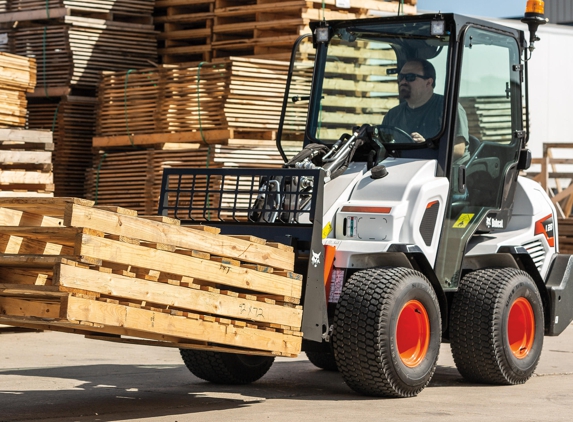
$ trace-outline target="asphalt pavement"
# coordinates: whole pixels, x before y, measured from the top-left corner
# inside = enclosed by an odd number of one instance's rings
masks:
[[[544,350],[536,373],[526,384],[518,386],[494,386],[473,384],[465,381],[456,370],[447,344],[442,345],[438,367],[431,383],[418,397],[406,399],[384,399],[360,396],[347,387],[338,373],[319,370],[312,365],[303,354],[296,359],[278,358],[268,374],[257,382],[247,386],[218,386],[203,381],[193,376],[184,366],[177,349],[119,344],[87,339],[78,335],[49,332],[0,334],[0,421],[187,421],[199,422],[240,421],[392,421],[571,421],[573,412],[573,325],[559,337],[545,337]]]

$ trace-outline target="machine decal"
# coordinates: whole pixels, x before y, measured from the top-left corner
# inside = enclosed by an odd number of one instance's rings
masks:
[[[552,215],[551,214],[539,220],[535,224],[535,235],[544,234],[550,247],[555,247],[554,228],[554,224]]]
[[[330,289],[328,297],[328,303],[338,303],[344,282],[345,270],[341,269],[334,268],[331,275],[330,284]]]
[[[332,231],[332,226],[331,222],[328,222],[325,226],[322,231],[322,239],[324,239],[328,237],[328,236]]]
[[[502,219],[498,219],[494,217],[486,217],[486,224],[487,228],[496,228],[503,229],[504,227],[504,220]]]
[[[316,268],[320,263],[320,256],[322,252],[317,253],[313,251],[311,251],[312,253],[312,257],[311,261],[313,266]]]
[[[475,214],[465,213],[461,214],[457,221],[454,223],[453,228],[466,228],[473,218]]]

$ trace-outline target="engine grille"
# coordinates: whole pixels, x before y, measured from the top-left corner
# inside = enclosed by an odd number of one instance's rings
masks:
[[[532,258],[535,264],[540,272],[542,267],[545,260],[546,255],[546,251],[541,240],[538,239],[533,241],[523,244],[523,246],[528,252]]]

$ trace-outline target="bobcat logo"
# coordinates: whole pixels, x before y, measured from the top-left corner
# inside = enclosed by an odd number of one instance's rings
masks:
[[[320,258],[321,252],[317,253],[316,254],[313,250],[312,253],[312,257],[311,261],[312,265],[316,268],[320,263]]]

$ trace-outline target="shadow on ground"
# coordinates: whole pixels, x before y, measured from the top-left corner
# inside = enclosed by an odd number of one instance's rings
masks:
[[[305,360],[287,362],[276,362],[267,375],[257,382],[246,386],[223,386],[207,383],[195,377],[182,365],[98,365],[0,370],[0,377],[4,379],[0,388],[0,421],[39,420],[87,420],[110,421],[196,413],[250,406],[268,399],[340,400],[381,400],[375,398],[359,396],[347,387],[339,373],[319,370]],[[454,368],[439,366],[429,388],[464,384],[462,378]],[[31,385],[29,376],[34,378],[34,390],[19,388],[20,384]]]

